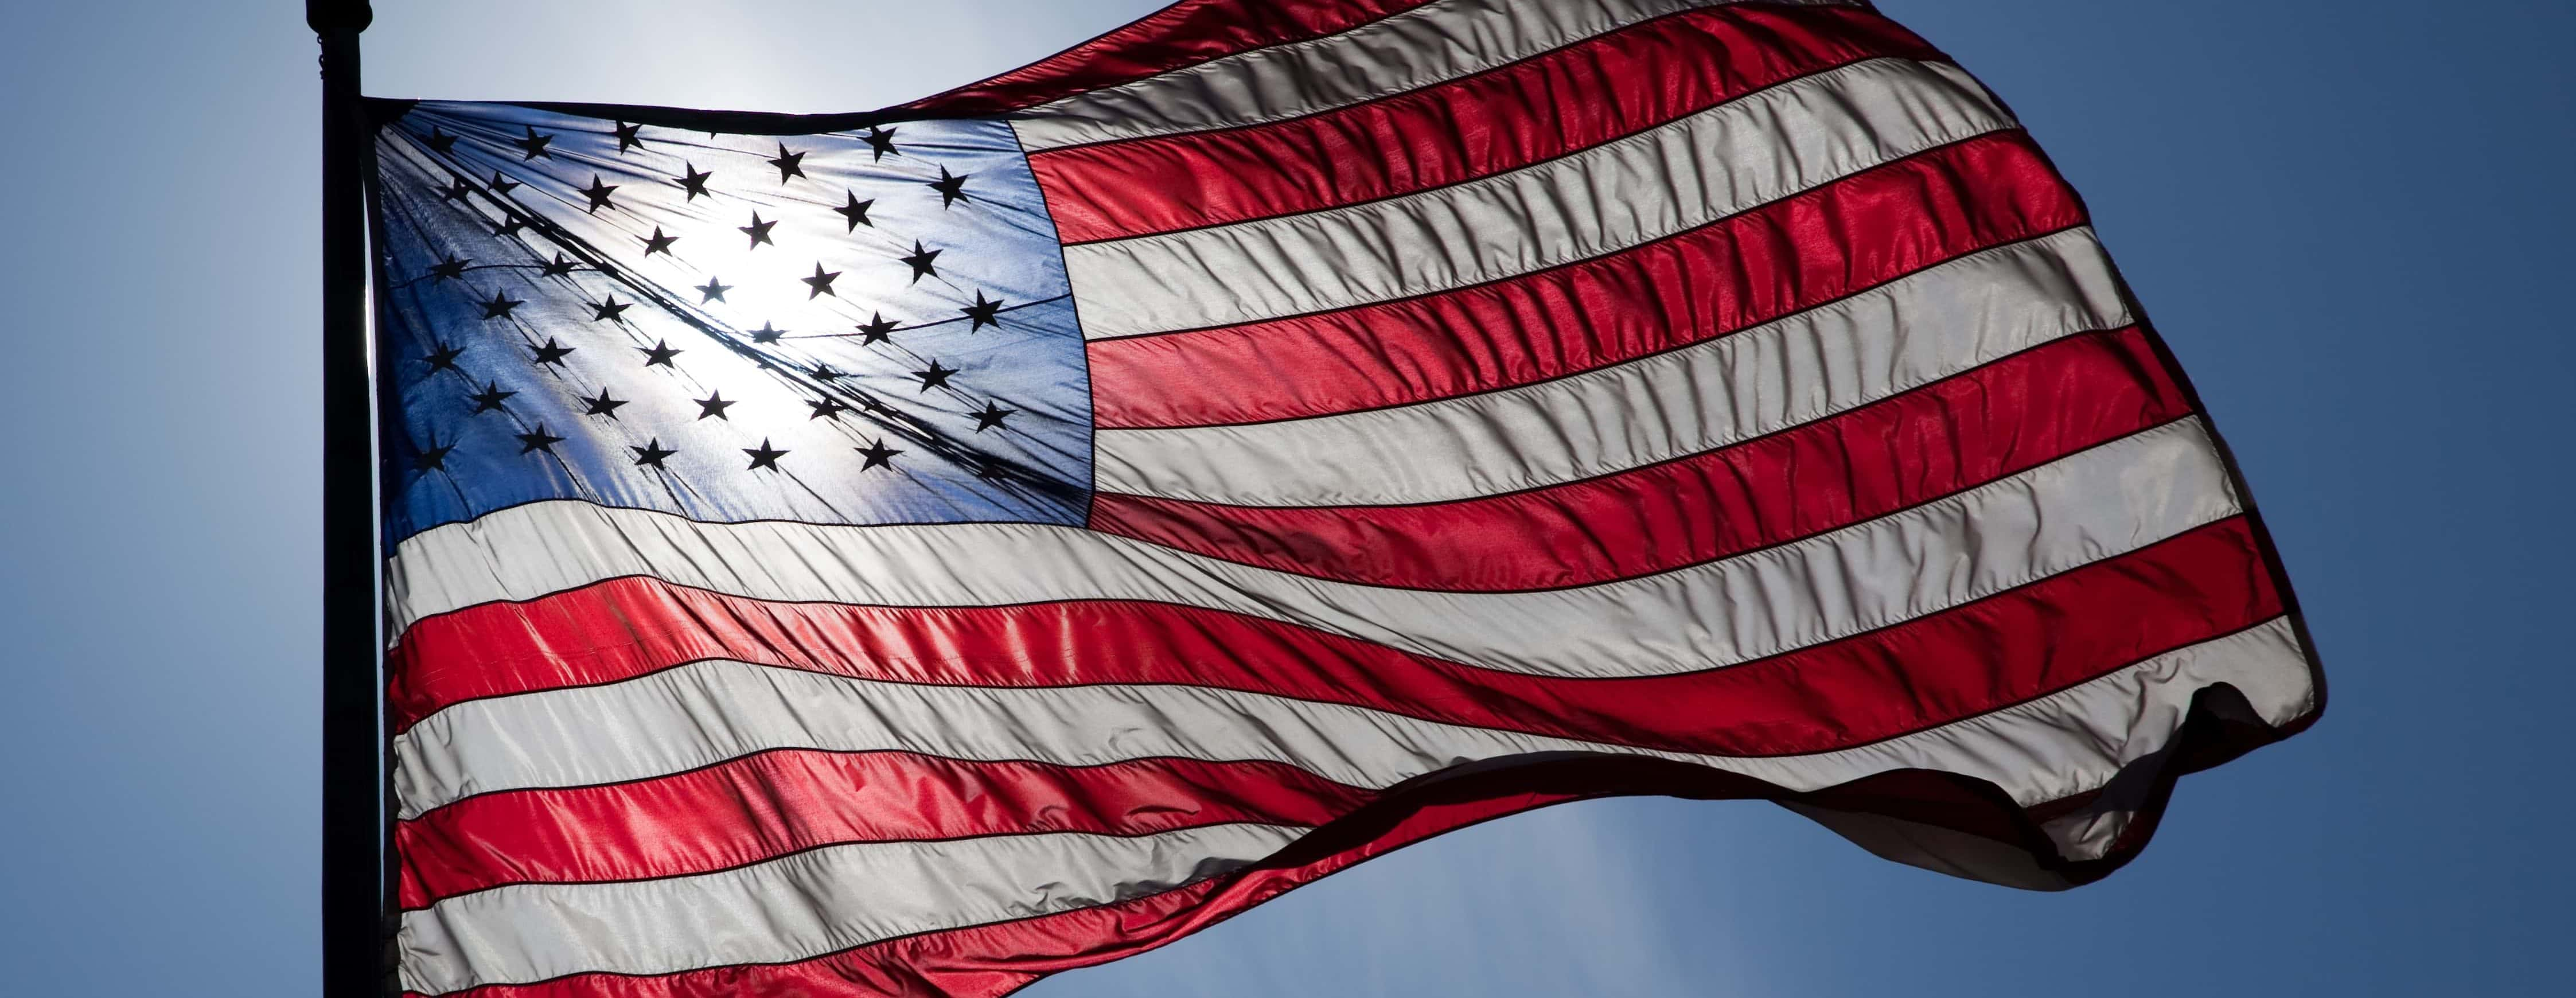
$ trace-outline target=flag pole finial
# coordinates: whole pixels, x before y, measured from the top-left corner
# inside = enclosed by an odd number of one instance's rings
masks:
[[[372,22],[371,4],[365,0],[306,0],[306,19],[309,27],[320,35],[330,35],[343,32],[352,33],[363,32]]]

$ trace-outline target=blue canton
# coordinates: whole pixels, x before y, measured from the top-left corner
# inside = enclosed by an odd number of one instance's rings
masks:
[[[784,135],[689,131],[503,103],[414,104],[379,130],[377,202],[379,390],[385,395],[384,495],[387,542],[519,504],[567,498],[717,521],[783,520],[854,524],[990,521],[1081,523],[1092,478],[1091,418],[1083,349],[1059,246],[1032,173],[1008,126],[996,121],[913,121],[845,131]]]

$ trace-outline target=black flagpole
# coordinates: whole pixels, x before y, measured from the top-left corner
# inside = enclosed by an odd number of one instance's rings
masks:
[[[385,742],[378,714],[377,557],[374,515],[370,372],[366,316],[369,263],[363,205],[364,173],[372,148],[360,101],[359,35],[373,19],[367,0],[306,0],[307,23],[318,35],[322,86],[323,302],[323,538],[324,576],[321,897],[323,995],[327,998],[381,998],[392,990],[386,897]]]

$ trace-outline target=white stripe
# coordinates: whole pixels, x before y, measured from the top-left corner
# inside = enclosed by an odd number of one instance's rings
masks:
[[[1990,780],[2023,807],[2102,790],[2089,806],[2040,826],[2065,859],[2084,860],[2106,856],[2145,802],[2158,759],[2183,727],[2198,691],[2227,682],[2243,694],[2257,719],[2278,729],[2317,709],[2314,672],[2289,617],[2282,616],[2236,634],[2172,652],[2048,697],[1937,730],[1937,750],[1905,744],[1887,765],[1953,771]],[[2072,885],[2033,864],[2027,853],[1998,854],[1993,842],[1917,825],[1897,843],[1885,837],[1910,823],[1871,816],[1844,815],[1840,821],[1791,805],[1885,857],[1965,877],[2047,891]]]
[[[1014,116],[1030,152],[1076,144],[1268,122],[1320,112],[1463,77],[1664,14],[1724,4],[1733,0],[1442,0],[1329,36],[1242,52],[1134,82],[1062,98]],[[1788,0],[1795,3],[1844,4],[1848,0]]]
[[[1747,661],[1919,616],[2148,544],[2240,512],[2236,497],[2203,427],[2194,419],[2168,424],[1933,503],[1790,544],[1650,576],[1572,589],[1513,593],[1447,593],[1339,583],[1246,566],[1080,529],[1016,524],[844,527],[778,523],[700,524],[659,513],[559,501],[523,506],[407,538],[387,571],[399,624],[471,604],[531,598],[612,578],[655,575],[672,583],[759,599],[901,606],[992,605],[1079,599],[1145,600],[1210,608],[1305,625],[1453,661],[1542,675],[1602,677],[1666,674]]]
[[[1122,899],[1226,870],[1275,852],[1299,833],[1287,827],[1237,825],[1193,829],[1133,839],[1060,833],[936,843],[875,843],[830,848],[726,872],[640,883],[511,886],[450,899],[404,917],[401,941],[405,985],[429,993],[592,971],[651,975],[726,963],[789,961],[917,932],[979,924]],[[1001,724],[1023,748],[1096,757],[1207,750],[1218,742],[1235,757],[1259,757],[1238,746],[1320,737],[1340,757],[1394,752],[1396,769],[1422,771],[1554,745],[1342,708],[1193,689],[1156,687],[1008,692],[1017,714],[981,698],[932,708],[912,701],[954,693],[739,667],[705,671],[691,683],[700,690],[691,715],[649,731],[620,716],[637,705],[612,688],[543,694],[556,708],[512,718],[544,727],[573,726],[562,748],[636,752],[668,742],[701,743],[744,728],[785,729],[785,738],[860,744],[885,741],[886,709],[920,733],[906,743],[979,745],[967,731]],[[2244,691],[2262,719],[2279,726],[2314,709],[2314,692],[2299,648],[2286,619],[2174,652],[2034,701],[1943,727],[1854,749],[1764,760],[1623,753],[1689,759],[1796,790],[1814,790],[1897,769],[1931,769],[1989,779],[2024,806],[2103,788],[2121,768],[2169,745],[2197,690],[2224,681]]]
[[[2127,325],[2130,320],[2110,263],[2089,230],[2074,230],[1957,259],[1834,304],[1674,351],[1530,386],[1387,409],[1240,426],[1097,430],[1094,480],[1101,491],[1251,506],[1366,505],[1451,501],[1573,481],[1715,449],[1862,406],[2064,336]]]
[[[1364,204],[1183,232],[1065,247],[1065,261],[1089,339],[1221,326],[1352,306],[1502,279],[1617,251],[1678,233],[1924,150],[2015,125],[1972,78],[1950,65],[1878,58],[1791,82],[1581,153],[1478,180]]]
[[[1125,685],[1044,688],[960,687],[879,682],[722,660],[700,662],[621,682],[464,702],[447,708],[395,738],[395,787],[405,820],[477,793],[623,782],[678,773],[766,750],[901,751],[952,759],[1092,766],[1155,757],[1284,763],[1347,785],[1380,788],[1460,762],[1547,751],[1625,751],[1616,745],[1437,723],[1360,707],[1205,687]]]
[[[767,750],[898,751],[955,759],[1093,766],[1154,757],[1282,763],[1343,784],[1376,789],[1465,762],[1547,752],[1637,754],[1720,767],[1800,789],[1817,789],[1886,768],[1887,753],[1868,748],[1790,757],[1753,758],[1661,751],[1584,740],[1440,723],[1367,708],[1207,687],[1122,685],[1039,688],[958,687],[881,682],[715,659],[617,683],[471,701],[454,705],[394,739],[399,816],[407,820],[474,794],[624,782],[676,774]],[[1906,756],[1997,782],[2027,804],[2090,788],[2067,774],[2068,742],[2125,762],[2137,736],[2124,730],[2118,739],[2090,730],[2022,744],[1995,742],[1973,755]],[[1878,744],[1917,742],[1917,734]]]
[[[898,936],[1041,915],[1152,894],[1231,870],[1281,849],[1304,829],[1259,825],[1220,825],[1132,838],[1060,833],[935,842],[863,843],[826,848],[736,870],[657,881],[584,885],[522,884],[443,900],[432,908],[404,913],[399,938],[403,987],[429,995],[490,984],[525,983],[589,971],[660,975],[710,966],[799,960]]]

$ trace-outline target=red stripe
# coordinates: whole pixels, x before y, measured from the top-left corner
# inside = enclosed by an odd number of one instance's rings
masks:
[[[2009,131],[1971,139],[1877,168],[1680,235],[1603,257],[1471,288],[1307,316],[1193,332],[1088,342],[1095,422],[1102,427],[1187,426],[1288,419],[1444,398],[1563,376],[1694,343],[1819,305],[1968,253],[2080,225],[2083,206],[2023,133]]]
[[[1278,763],[1153,759],[1084,768],[1023,762],[971,762],[910,754],[789,751],[760,754],[672,777],[598,787],[513,791],[472,797],[396,826],[402,908],[423,908],[437,899],[509,883],[627,880],[712,872],[834,843],[936,839],[1046,832],[1140,835],[1227,822],[1317,826],[1359,806],[1375,796]]]
[[[1020,682],[1110,677],[1162,682],[1181,672],[1210,685],[1328,695],[1324,699],[1440,704],[1446,714],[1480,714],[1501,727],[1582,727],[1590,739],[1755,755],[1839,749],[2014,705],[2167,651],[2269,620],[2283,609],[2248,522],[2237,518],[1954,610],[1750,665],[1635,681],[1556,681],[1464,668],[1258,622],[1158,608],[1159,614],[1203,617],[1194,647],[1176,631],[1085,624],[1051,633],[1043,619],[1019,619]],[[1280,767],[1171,762],[1076,768],[820,753],[774,753],[691,773],[611,787],[486,794],[404,826],[404,904],[501,883],[698,873],[833,841],[950,836],[984,830],[1079,828],[1133,832],[1224,820],[1348,818],[1369,796]],[[829,648],[832,606],[768,606],[644,583],[611,583],[567,596],[643,596],[693,602],[693,622],[778,616],[774,650]],[[600,606],[588,629],[530,633],[560,651],[591,641],[601,658],[648,650],[654,632],[631,630],[645,605]],[[664,978],[590,975],[491,995],[626,995]],[[948,674],[985,657],[970,634],[940,634]],[[861,658],[787,665],[852,673],[905,669],[901,659]],[[995,954],[1065,952],[1013,935]],[[715,983],[735,983],[782,967],[714,971]],[[1127,655],[1071,655],[1075,632],[1093,648]],[[556,605],[519,623],[564,617]],[[484,621],[484,638],[500,637],[503,621]]]
[[[1571,800],[1652,793],[1698,799],[1794,799],[1839,812],[1877,814],[1950,828],[2019,849],[2034,840],[2038,808],[2022,808],[1933,774],[1899,770],[1812,794],[1791,794],[1762,782],[1711,770],[1648,760],[1585,759],[1523,765],[1470,778],[1423,785],[1335,828],[1320,831],[1257,867],[1140,898],[1030,918],[893,939],[793,963],[717,967],[658,976],[586,973],[533,984],[486,986],[453,993],[453,998],[740,998],[744,996],[795,996],[799,998],[1001,998],[1053,973],[1106,963],[1166,945],[1327,875],[1446,832]],[[2095,880],[2133,855],[2142,842],[2128,842],[2112,858],[2060,869],[2069,884]],[[2138,821],[2151,828],[2161,797],[2149,799]]]
[[[490,985],[453,993],[454,998],[741,998],[745,996],[798,996],[802,998],[1000,998],[1047,974],[1106,962],[1164,945],[1323,876],[1431,836],[1506,815],[1575,799],[1573,795],[1521,793],[1487,799],[1432,804],[1411,812],[1365,840],[1308,862],[1251,870],[1131,900],[1013,921],[889,940],[801,962],[713,968],[657,977],[591,973],[525,985]],[[406,990],[406,998],[428,998]]]
[[[1494,497],[1414,506],[1246,507],[1106,493],[1096,495],[1090,527],[1216,558],[1341,581],[1459,591],[1525,590],[1591,584],[1669,570],[1837,529],[1997,479],[2174,419],[2191,411],[2186,395],[2166,375],[2142,332],[2132,329],[2066,338],[1920,389],[1754,441],[1595,479]]]
[[[1268,125],[1041,151],[1030,158],[1062,240],[1080,243],[1317,210],[1470,180],[1539,162],[1645,130],[1794,78],[1873,57],[1942,58],[1937,49],[1884,18],[1858,8],[1729,6],[1662,17],[1486,72],[1392,97]]]
[[[719,658],[868,679],[949,685],[1030,687],[1131,683],[1184,684],[1355,705],[1438,721],[1677,751],[1750,756],[1812,753],[1910,732],[2008,704],[2277,615],[2280,605],[2248,527],[2239,517],[1970,604],[1856,636],[1729,668],[1625,679],[1564,679],[1475,668],[1273,621],[1162,604],[1091,602],[966,609],[892,609],[760,602],[642,580],[619,580],[519,604],[486,605],[416,624],[395,656],[394,708],[406,720],[460,699],[618,681],[691,661]]]
[[[1335,34],[1423,4],[1424,0],[1183,0],[1155,13],[1028,66],[899,106],[906,109],[942,114],[983,115],[1029,108],[1078,93],[1127,83],[1253,49]]]

